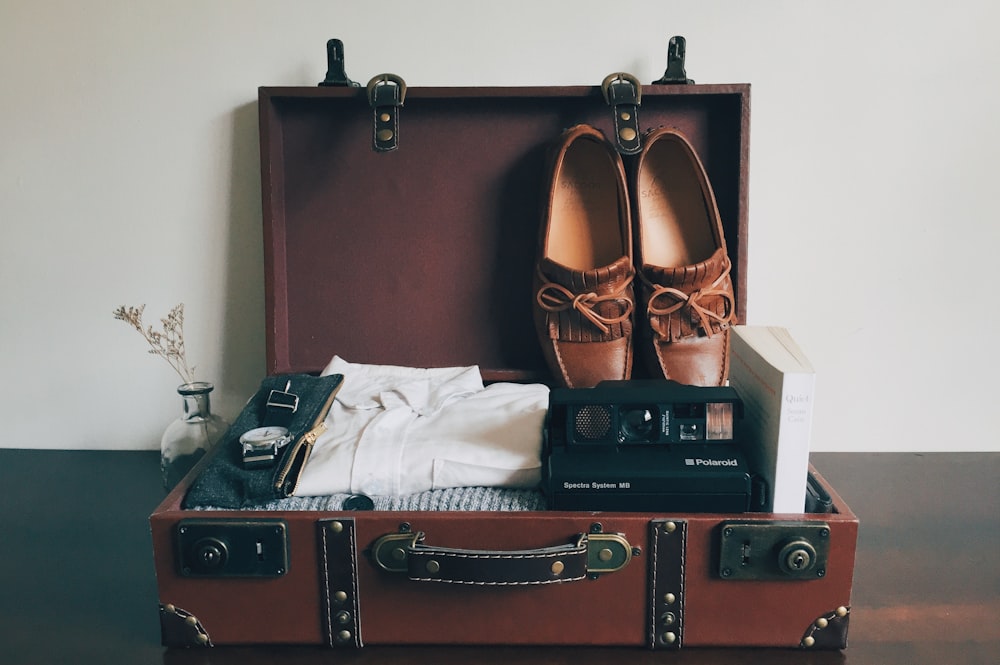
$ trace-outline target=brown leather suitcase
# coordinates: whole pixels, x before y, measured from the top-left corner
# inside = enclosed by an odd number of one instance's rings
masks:
[[[467,644],[612,645],[666,649],[705,646],[778,646],[810,649],[846,647],[858,520],[818,473],[817,486],[831,497],[828,513],[657,514],[579,511],[497,512],[282,511],[184,510],[181,502],[193,478],[212,460],[210,455],[155,509],[151,521],[164,645],[311,644],[350,649],[369,644]],[[715,190],[732,261],[738,321],[745,320],[750,85],[637,84],[617,74],[594,86],[501,88],[407,88],[401,79],[385,74],[364,87],[260,88],[259,106],[265,247],[268,373],[319,372],[334,353],[353,361],[425,367],[479,365],[486,380],[543,381],[549,379],[532,327],[530,287],[537,240],[545,146],[570,124],[590,123],[629,150],[626,121],[641,131],[661,125],[676,126],[688,136],[704,161]],[[227,542],[233,568],[192,571],[190,557],[212,559],[219,553],[190,544]],[[804,553],[810,559],[804,575],[788,563]],[[245,569],[237,560],[236,549],[252,553]]]

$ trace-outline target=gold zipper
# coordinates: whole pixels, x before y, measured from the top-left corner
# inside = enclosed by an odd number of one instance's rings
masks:
[[[275,488],[285,496],[291,496],[296,490],[301,472],[308,460],[313,446],[320,435],[327,430],[325,419],[344,380],[342,380],[332,390],[318,416],[313,423],[313,427],[305,433],[293,444],[291,449],[287,454],[286,460],[275,480]],[[289,474],[296,466],[298,470],[291,482],[291,487],[286,490],[285,485]],[[302,455],[301,464],[296,465],[296,460]]]

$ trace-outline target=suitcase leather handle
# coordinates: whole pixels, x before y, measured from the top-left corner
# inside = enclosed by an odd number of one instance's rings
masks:
[[[633,549],[621,534],[602,533],[577,535],[569,543],[535,549],[507,551],[461,549],[429,546],[423,543],[425,536],[423,532],[382,535],[372,546],[372,557],[378,567],[391,573],[405,573],[412,581],[491,586],[541,585],[588,579],[623,568],[631,559]]]

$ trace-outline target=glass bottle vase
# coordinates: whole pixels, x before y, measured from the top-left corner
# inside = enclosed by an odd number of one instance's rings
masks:
[[[211,413],[210,394],[214,388],[214,384],[207,382],[191,382],[178,386],[177,391],[183,401],[183,414],[166,428],[161,440],[161,471],[165,489],[169,491],[176,485],[208,450],[221,438],[228,427],[228,423],[222,418]]]

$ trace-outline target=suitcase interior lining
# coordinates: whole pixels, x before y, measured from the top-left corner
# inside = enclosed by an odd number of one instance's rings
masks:
[[[262,91],[262,167],[266,217],[266,258],[269,373],[320,371],[335,354],[353,362],[433,367],[479,365],[485,376],[545,381],[549,377],[533,330],[531,284],[543,198],[542,186],[546,147],[569,125],[588,122],[610,135],[612,115],[597,92],[584,88],[574,96],[539,99],[550,91],[500,97],[483,88],[481,96],[455,97],[451,91],[428,89],[412,91],[400,112],[399,149],[379,154],[371,150],[372,114],[360,92],[320,90],[304,97]],[[741,146],[743,94],[700,95],[647,93],[640,114],[646,129],[667,123],[688,135],[706,165],[716,193],[737,277],[743,274],[745,203],[739,180],[746,161]],[[737,279],[738,317],[743,320],[743,283]]]

